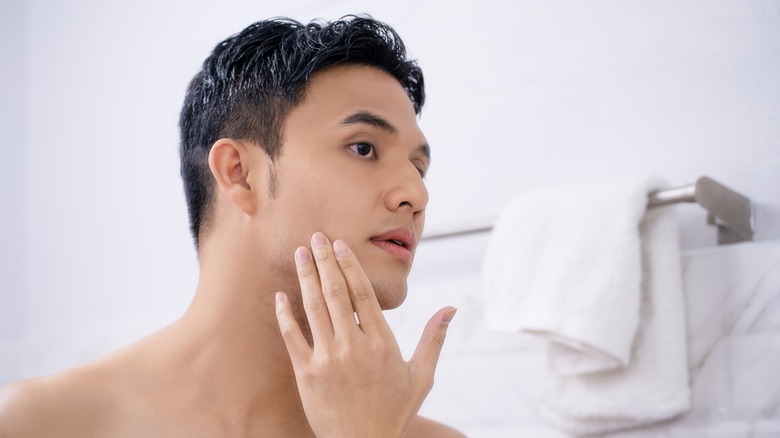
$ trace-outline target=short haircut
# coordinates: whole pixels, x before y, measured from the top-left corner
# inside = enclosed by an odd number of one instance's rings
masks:
[[[198,249],[200,233],[208,227],[215,182],[208,165],[208,157],[211,146],[222,137],[257,142],[272,160],[278,157],[282,143],[284,122],[290,111],[304,100],[308,84],[313,74],[333,66],[345,64],[373,66],[395,77],[405,90],[418,115],[425,100],[423,73],[416,62],[407,58],[406,48],[399,36],[391,27],[368,16],[347,16],[333,22],[313,21],[306,25],[288,18],[278,18],[257,22],[218,44],[189,84],[180,117],[180,147],[181,171],[188,208],[191,231]],[[274,179],[269,190],[273,193]]]

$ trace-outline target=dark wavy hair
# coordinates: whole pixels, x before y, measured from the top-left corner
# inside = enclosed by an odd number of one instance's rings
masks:
[[[218,44],[189,84],[180,117],[180,148],[181,168],[189,214],[190,227],[197,249],[201,231],[207,228],[211,212],[212,192],[215,183],[208,166],[208,156],[211,146],[222,137],[244,140],[259,144],[272,160],[279,156],[282,141],[284,121],[290,111],[304,99],[309,81],[315,72],[341,64],[356,64],[376,67],[394,76],[406,91],[418,115],[425,100],[423,73],[414,60],[408,60],[405,46],[396,32],[388,25],[366,16],[347,16],[333,22],[313,21],[306,25],[288,18],[278,18],[257,22]],[[273,195],[275,178],[271,180],[270,189]]]

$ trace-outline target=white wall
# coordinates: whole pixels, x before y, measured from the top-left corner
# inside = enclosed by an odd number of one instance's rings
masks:
[[[304,21],[315,17],[334,18],[349,12],[367,12],[394,25],[424,69],[429,97],[420,121],[434,150],[430,182],[429,224],[496,215],[507,200],[524,189],[558,182],[627,174],[660,174],[674,184],[685,184],[708,174],[759,202],[758,239],[780,238],[780,3],[773,1],[519,1],[471,2],[369,1],[252,1],[208,2],[141,0],[133,2],[6,0],[0,6],[0,46],[4,55],[0,78],[0,129],[3,137],[0,175],[0,382],[57,371],[100,355],[169,322],[183,312],[194,291],[197,265],[190,240],[178,169],[176,123],[186,84],[215,43],[257,19],[286,14]],[[714,235],[700,207],[680,206],[683,245],[690,249],[714,244]],[[414,273],[425,282],[443,272]]]
[[[24,88],[25,82],[26,40],[24,20],[24,9],[22,1],[15,0],[0,7],[0,51],[3,55],[3,67],[0,73],[0,133],[2,144],[0,148],[0,374],[0,383],[22,375],[17,352],[25,325],[24,319],[20,312],[24,307],[24,239],[25,159],[26,151],[24,123],[26,114]]]

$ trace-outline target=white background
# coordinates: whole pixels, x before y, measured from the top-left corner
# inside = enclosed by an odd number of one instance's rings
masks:
[[[216,43],[258,19],[287,14],[302,21],[365,11],[395,27],[425,72],[428,100],[420,121],[434,152],[429,178],[428,226],[498,214],[505,202],[523,190],[555,183],[613,176],[656,174],[679,186],[706,174],[757,201],[757,240],[780,238],[780,1],[495,1],[467,2],[404,0],[390,1],[231,1],[215,2],[139,0],[133,2],[5,0],[0,4],[0,294],[0,383],[61,370],[101,355],[170,322],[184,311],[195,289],[197,268],[178,171],[178,114],[187,83]],[[679,206],[682,245],[687,249],[714,246],[715,231],[705,224],[705,212],[696,205]],[[429,284],[447,276],[447,265],[430,268],[445,246],[424,243],[418,250],[427,262],[416,269],[411,281]],[[477,273],[480,257],[471,246],[464,246],[464,258]]]

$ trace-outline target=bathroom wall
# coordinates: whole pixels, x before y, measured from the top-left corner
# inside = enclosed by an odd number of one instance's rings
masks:
[[[554,183],[615,176],[657,174],[678,186],[708,174],[758,202],[757,240],[780,239],[780,58],[780,3],[771,0],[725,1],[500,1],[488,2],[308,0],[297,2],[232,0],[216,5],[210,2],[140,0],[135,2],[7,0],[0,4],[0,46],[4,55],[0,78],[0,132],[3,136],[0,183],[0,383],[55,372],[96,357],[166,324],[183,312],[194,292],[197,271],[178,174],[176,122],[186,84],[215,43],[258,18],[287,14],[305,21],[315,17],[333,18],[351,12],[368,12],[394,26],[425,70],[428,98],[420,122],[433,149],[428,220],[430,228],[451,221],[497,215],[506,201],[523,190]],[[458,266],[467,266],[474,294],[479,286],[480,247],[453,240],[451,244],[420,246],[420,264],[415,268],[408,306],[388,314],[405,346],[425,322],[417,311],[427,314],[452,301],[447,286]],[[691,252],[714,246],[714,233],[698,205],[679,206],[682,247]],[[447,421],[467,392],[450,390],[443,383],[427,412]],[[493,385],[481,410],[516,400],[508,387]],[[461,300],[457,324],[477,323],[479,301]],[[483,332],[486,354],[523,341]],[[480,376],[465,376],[445,367],[443,371],[460,385],[477,385]],[[422,304],[415,293],[433,294]]]
[[[3,55],[3,68],[0,74],[0,131],[2,138],[0,161],[0,359],[0,383],[22,375],[17,353],[20,346],[25,324],[21,311],[24,307],[24,261],[25,245],[24,238],[25,160],[26,152],[24,123],[25,119],[25,93],[26,33],[23,1],[12,1],[0,7],[0,51]]]
[[[682,255],[683,282],[687,328],[688,363],[692,403],[690,411],[671,421],[613,434],[611,438],[702,437],[740,438],[767,438],[780,436],[780,381],[776,378],[780,357],[780,240],[763,241],[685,251]],[[447,340],[437,368],[436,384],[421,413],[456,426],[470,437],[499,438],[533,437],[562,438],[570,436],[544,422],[538,410],[550,381],[546,344],[538,338],[528,334],[497,332],[488,330],[482,304],[481,262],[489,239],[487,233],[423,242],[410,283],[412,293],[402,309],[388,312],[388,318],[395,331],[403,351],[412,354],[424,323],[435,310],[446,305],[455,305],[459,310],[448,331]]]

